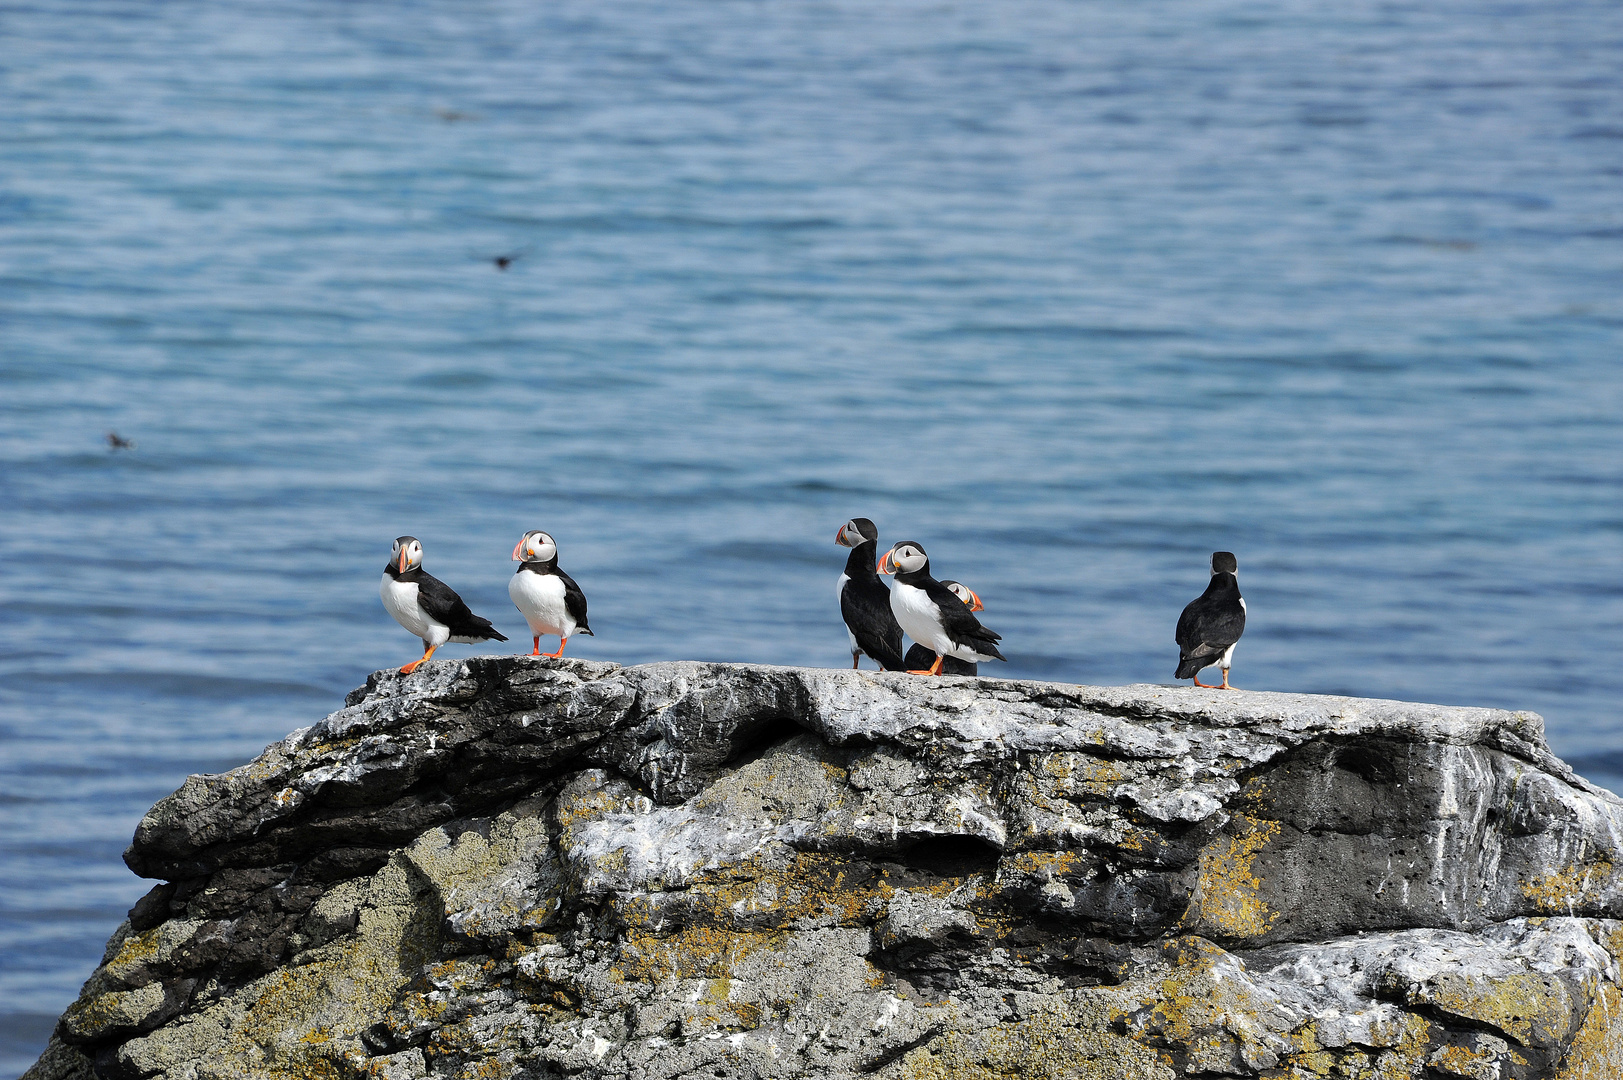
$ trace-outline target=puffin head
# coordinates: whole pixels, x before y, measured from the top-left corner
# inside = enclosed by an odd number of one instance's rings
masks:
[[[399,574],[418,568],[422,565],[423,551],[421,543],[417,538],[410,536],[403,536],[394,540],[391,551],[391,563]]]
[[[1225,551],[1213,552],[1211,560],[1212,572],[1233,574],[1237,573],[1237,559],[1233,553]]]
[[[882,574],[912,573],[928,569],[928,558],[922,546],[913,541],[902,541],[897,543],[883,555],[876,569]]]
[[[554,540],[548,533],[538,530],[532,530],[525,533],[513,550],[512,557],[513,561],[530,562],[550,562],[556,558],[557,552]]]
[[[877,540],[877,529],[871,520],[864,518],[853,518],[840,528],[836,537],[836,543],[842,547],[853,548],[865,542]]]
[[[959,582],[948,580],[941,583],[954,593],[971,611],[980,611],[984,609],[981,601],[977,594]]]

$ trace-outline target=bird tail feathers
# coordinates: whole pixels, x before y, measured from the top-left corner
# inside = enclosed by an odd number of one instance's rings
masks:
[[[978,653],[990,656],[998,660],[1006,662],[1006,657],[1003,656],[995,644],[983,639],[971,643],[971,647]]]
[[[1195,677],[1199,671],[1218,662],[1219,656],[1214,654],[1189,657],[1181,657],[1180,662],[1175,672],[1175,679],[1185,679]]]

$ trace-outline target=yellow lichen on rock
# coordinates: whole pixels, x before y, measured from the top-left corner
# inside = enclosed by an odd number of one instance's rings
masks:
[[[1572,1040],[1559,1070],[1551,1080],[1617,1080],[1623,1076],[1623,995],[1615,984],[1599,985],[1589,1006],[1584,1023]],[[1613,936],[1623,939],[1623,931]]]
[[[1280,913],[1271,909],[1261,898],[1262,881],[1255,870],[1258,853],[1279,834],[1279,822],[1236,815],[1225,832],[1206,845],[1199,854],[1197,880],[1181,925],[1186,930],[1232,940],[1258,937],[1266,933],[1280,917]]]
[[[1070,1001],[1070,1006],[1045,1001],[1024,1018],[973,1035],[951,1030],[910,1052],[880,1075],[903,1080],[1167,1080],[1177,1077],[1164,1055],[1113,1032],[1111,1023],[1116,1017],[1105,994]]]
[[[1555,976],[1536,972],[1502,974],[1492,978],[1467,976],[1452,972],[1443,972],[1428,981],[1411,996],[1412,1003],[1432,1006],[1450,1015],[1489,1025],[1512,1036],[1522,1045],[1557,1045],[1568,1033],[1574,1007],[1566,983]]]
[[[353,1075],[345,1060],[353,1054],[352,1038],[377,1020],[397,994],[435,952],[442,912],[418,876],[399,855],[356,890],[362,896],[357,934],[307,953],[304,963],[288,966],[245,985],[180,1025],[172,1025],[127,1043],[121,1052],[137,1069],[178,1074],[204,1067],[197,1075],[251,1075],[283,1080]]]
[[[1070,793],[1108,797],[1115,786],[1125,781],[1126,777],[1117,763],[1094,755],[1070,752],[1046,754],[1035,763],[1037,769],[1055,781],[1060,790]]]
[[[1616,885],[1617,867],[1612,859],[1598,855],[1592,859],[1567,866],[1554,873],[1522,882],[1520,887],[1524,897],[1535,904],[1542,913],[1553,915],[1570,915],[1598,901],[1602,894]]]
[[[700,978],[712,980],[725,977],[749,954],[781,944],[783,932],[740,932],[708,927],[693,927],[665,936],[636,931],[627,932],[615,969],[624,980],[658,985],[674,978]]]

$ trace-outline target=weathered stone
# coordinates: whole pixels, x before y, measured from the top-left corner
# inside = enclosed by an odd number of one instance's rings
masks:
[[[1623,1075],[1623,802],[1581,780],[1547,751],[1537,715],[1364,700],[1142,686],[1116,688],[698,663],[617,665],[510,657],[427,663],[412,677],[379,671],[336,712],[226,775],[193,777],[144,817],[125,859],[136,872],[166,880],[135,907],[29,1078],[264,1077],[859,1077],[900,1078],[1475,1077],[1595,1080]]]

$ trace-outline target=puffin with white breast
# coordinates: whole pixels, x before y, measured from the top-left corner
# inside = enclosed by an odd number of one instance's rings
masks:
[[[875,660],[883,670],[903,670],[902,629],[892,611],[890,590],[884,584],[875,568],[877,549],[877,528],[870,519],[854,518],[841,527],[836,536],[836,544],[851,549],[846,566],[837,583],[837,594],[843,620],[847,627],[853,669],[857,669],[861,655],[866,655]]]
[[[1234,648],[1244,631],[1246,619],[1246,607],[1237,583],[1237,559],[1232,552],[1218,551],[1211,556],[1212,576],[1204,593],[1184,608],[1176,626],[1175,639],[1180,651],[1180,661],[1175,673],[1176,679],[1193,678],[1196,687],[1230,689],[1228,678]],[[1215,664],[1222,669],[1222,685],[1200,683],[1198,676],[1200,671]]]
[[[386,610],[406,629],[425,643],[424,656],[398,669],[403,674],[410,674],[430,658],[445,642],[474,643],[490,640],[504,641],[509,640],[494,628],[490,621],[474,614],[454,590],[422,569],[423,551],[421,542],[413,536],[401,536],[394,541],[389,562],[381,579],[380,594]]]
[[[587,601],[578,584],[557,566],[557,549],[554,539],[544,531],[532,530],[525,533],[513,550],[512,559],[522,564],[509,581],[509,596],[528,622],[534,641],[532,656],[561,657],[569,637],[579,633],[595,637],[587,622]],[[544,635],[559,635],[560,647],[555,653],[543,654],[539,652],[539,638]]]
[[[972,663],[1007,659],[998,651],[999,634],[981,625],[968,606],[951,590],[930,575],[928,557],[921,545],[910,540],[894,544],[877,565],[878,573],[894,575],[896,584],[891,591],[892,611],[903,630],[918,643],[938,654],[929,669],[909,669],[912,673],[939,675],[946,658],[951,657]]]
[[[931,668],[937,658],[937,654],[916,641],[908,650],[904,659],[905,669],[924,670]],[[944,580],[940,583],[947,588],[967,606],[972,613],[983,610],[984,606],[979,596],[962,584],[951,580]],[[941,675],[978,675],[978,665],[949,656],[942,660]]]

